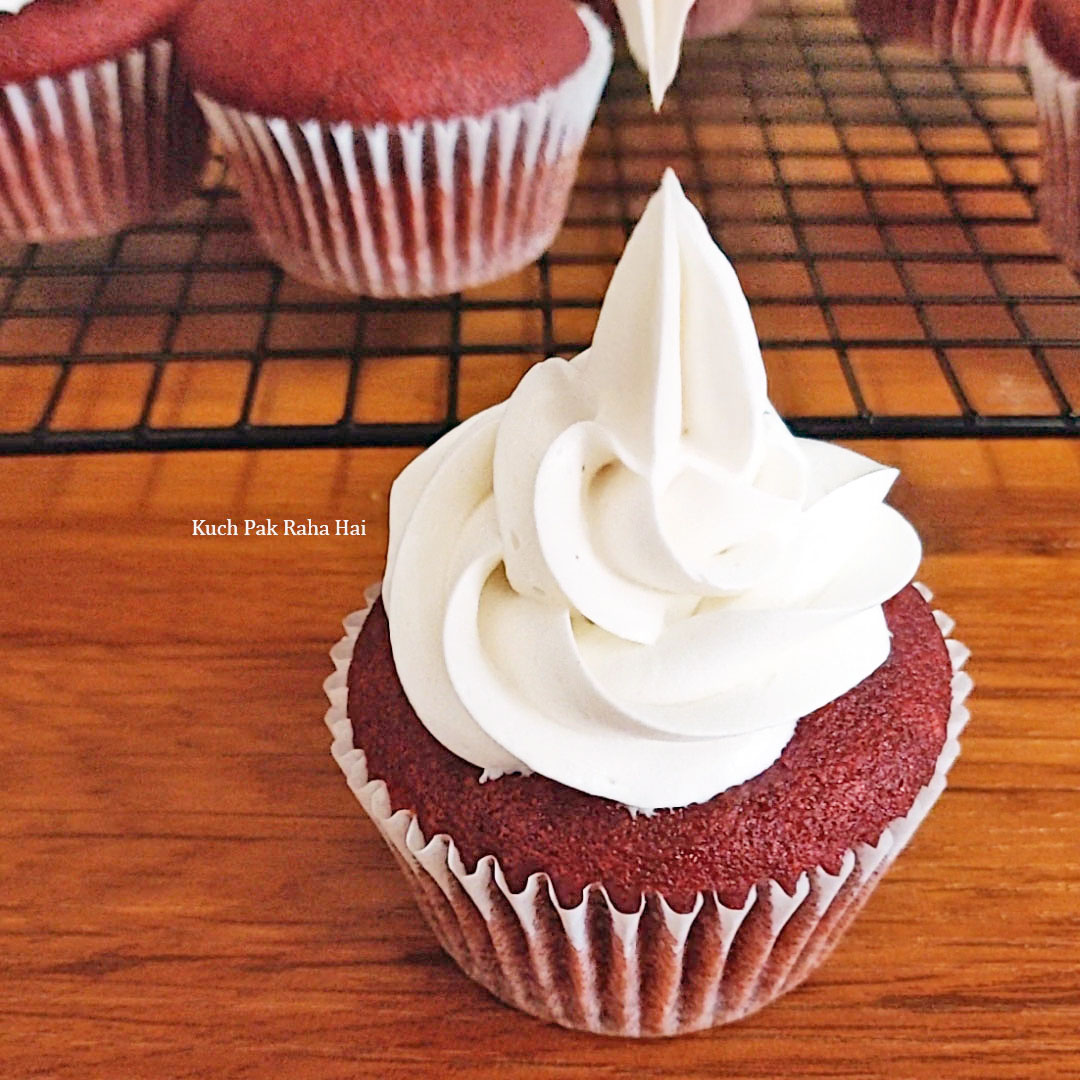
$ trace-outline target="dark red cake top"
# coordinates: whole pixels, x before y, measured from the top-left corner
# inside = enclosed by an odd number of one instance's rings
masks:
[[[1080,0],[1035,0],[1032,16],[1033,28],[1043,48],[1055,63],[1071,74],[1080,76]]]
[[[35,0],[17,14],[0,14],[0,83],[26,82],[40,75],[59,75],[79,67],[115,57],[168,30],[176,15],[191,0]]]
[[[578,792],[541,776],[507,777],[481,785],[479,770],[448,752],[422,726],[405,698],[393,666],[385,612],[379,602],[360,633],[349,674],[349,709],[356,745],[366,750],[370,776],[386,780],[393,807],[414,809],[426,837],[447,832],[470,868],[487,853],[497,856],[513,889],[520,890],[531,873],[547,871],[563,904],[577,903],[586,884],[602,882],[620,909],[634,910],[641,892],[660,892],[677,908],[688,911],[698,890],[716,890],[727,905],[741,905],[751,885],[772,877],[790,891],[802,871],[821,865],[835,873],[845,852],[859,842],[876,842],[886,825],[909,811],[920,788],[930,780],[944,742],[951,703],[951,663],[928,604],[910,586],[884,606],[894,645],[889,659],[869,678],[842,697],[800,721],[795,734],[777,762],[760,775],[699,805],[634,817],[620,804]]]
[[[196,86],[223,103],[269,116],[369,123],[474,115],[537,96],[582,66],[588,54],[588,34],[571,0],[410,0],[405,4],[362,0],[200,0],[182,20],[177,41]]]

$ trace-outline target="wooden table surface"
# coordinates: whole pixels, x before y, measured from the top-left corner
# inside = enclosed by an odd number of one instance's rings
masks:
[[[948,791],[828,962],[802,988],[739,1025],[672,1041],[616,1041],[559,1030],[503,1007],[457,972],[420,919],[402,878],[330,759],[321,688],[341,619],[382,567],[388,483],[412,451],[308,451],[0,460],[0,1076],[64,1078],[276,1077],[804,1077],[1080,1077],[1080,442],[1051,441],[879,443],[860,448],[905,470],[893,498],[925,537],[923,573],[973,652],[973,717]],[[367,519],[367,537],[192,537],[192,518]]]

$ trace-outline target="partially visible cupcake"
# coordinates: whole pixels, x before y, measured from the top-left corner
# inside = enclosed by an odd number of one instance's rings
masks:
[[[611,64],[610,35],[596,14],[567,0],[415,0],[403,5],[381,0],[291,0],[284,20],[280,0],[199,0],[182,21],[177,41],[209,122],[221,140],[262,244],[291,274],[326,288],[385,297],[445,294],[504,276],[537,258],[551,243],[564,218],[581,150]]]
[[[963,647],[944,640],[950,624],[911,583],[921,549],[911,525],[882,501],[897,473],[838,446],[792,437],[767,400],[762,360],[749,310],[733,272],[670,172],[643,215],[615,271],[590,349],[568,363],[555,358],[531,368],[508,401],[470,419],[408,465],[391,490],[389,547],[382,599],[347,623],[328,688],[334,756],[403,868],[435,933],[463,970],[507,1003],[566,1026],[622,1035],[669,1035],[739,1019],[798,984],[825,956],[941,792],[966,715]]]
[[[759,0],[696,0],[688,15],[685,33],[685,37],[689,39],[724,35],[733,32],[754,15],[757,9]]]
[[[1033,29],[1027,41],[1027,58],[1037,106],[1041,144],[1042,174],[1038,199],[1041,222],[1064,260],[1080,272],[1080,5],[1073,0],[1036,0],[1033,15]]]
[[[103,235],[162,214],[192,190],[206,156],[206,125],[173,61],[170,29],[187,0],[7,0],[0,12],[0,230],[7,238],[37,242]]]
[[[908,43],[926,48],[941,58],[967,64],[1016,65],[1022,61],[1025,36],[1029,27],[1033,0],[890,0],[855,0],[855,12],[862,30],[872,40],[888,43]]]

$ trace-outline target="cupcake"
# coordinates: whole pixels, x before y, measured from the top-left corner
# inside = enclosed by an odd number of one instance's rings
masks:
[[[871,40],[919,45],[944,58],[967,64],[1014,65],[1022,61],[1024,39],[1030,23],[1032,0],[872,0],[855,0],[855,12],[861,29]]]
[[[755,14],[759,0],[696,0],[688,15],[685,33],[686,38],[697,38],[724,35],[734,31]]]
[[[292,0],[285,23],[277,0],[200,0],[183,19],[177,40],[209,122],[223,144],[258,235],[269,254],[294,276],[329,289],[388,298],[444,294],[500,278],[534,260],[550,245],[564,218],[579,155],[612,62],[610,35],[597,15],[566,0],[418,0],[406,5],[348,0]]]
[[[945,641],[949,624],[910,583],[921,555],[913,527],[882,501],[897,473],[846,449],[793,437],[770,406],[752,317],[734,274],[670,172],[648,205],[615,272],[590,348],[570,362],[550,359],[530,369],[507,402],[471,418],[409,464],[391,491],[389,551],[381,598],[347,622],[327,687],[334,755],[406,874],[432,930],[465,972],[507,1003],[564,1026],[621,1035],[670,1035],[739,1019],[796,985],[821,961],[942,790],[966,713],[962,647]]]
[[[206,127],[185,82],[175,67],[168,33],[185,0],[9,0],[0,16],[0,81],[4,82],[0,126],[0,230],[11,240],[38,242],[103,235],[162,214],[192,190],[206,155]]]
[[[654,109],[659,110],[666,92],[674,79],[679,63],[683,38],[716,36],[734,31],[753,14],[757,6],[757,0],[638,0],[613,0],[623,26],[630,52],[638,66],[647,76]]]
[[[1033,29],[1027,41],[1027,62],[1031,76],[1038,113],[1041,145],[1042,174],[1038,200],[1041,221],[1064,260],[1075,270],[1080,270],[1080,8],[1071,0],[1037,0],[1033,12]]]

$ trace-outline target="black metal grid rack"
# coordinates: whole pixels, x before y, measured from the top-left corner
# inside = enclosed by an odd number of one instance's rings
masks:
[[[604,289],[633,222],[670,163],[736,265],[752,303],[777,405],[798,432],[824,437],[1078,434],[1080,427],[1080,281],[1055,258],[1035,219],[1032,199],[1038,168],[1033,102],[1023,72],[964,69],[865,42],[839,0],[779,0],[736,37],[687,44],[681,73],[658,117],[652,114],[640,75],[624,57],[618,62],[585,153],[566,226],[551,251],[535,265],[491,287],[432,301],[390,302],[344,299],[292,282],[260,255],[219,162],[211,168],[202,191],[169,220],[103,240],[50,247],[11,247],[0,252],[0,453],[239,447],[424,444],[470,413],[506,395],[527,366],[546,355],[571,355],[587,345]]]

